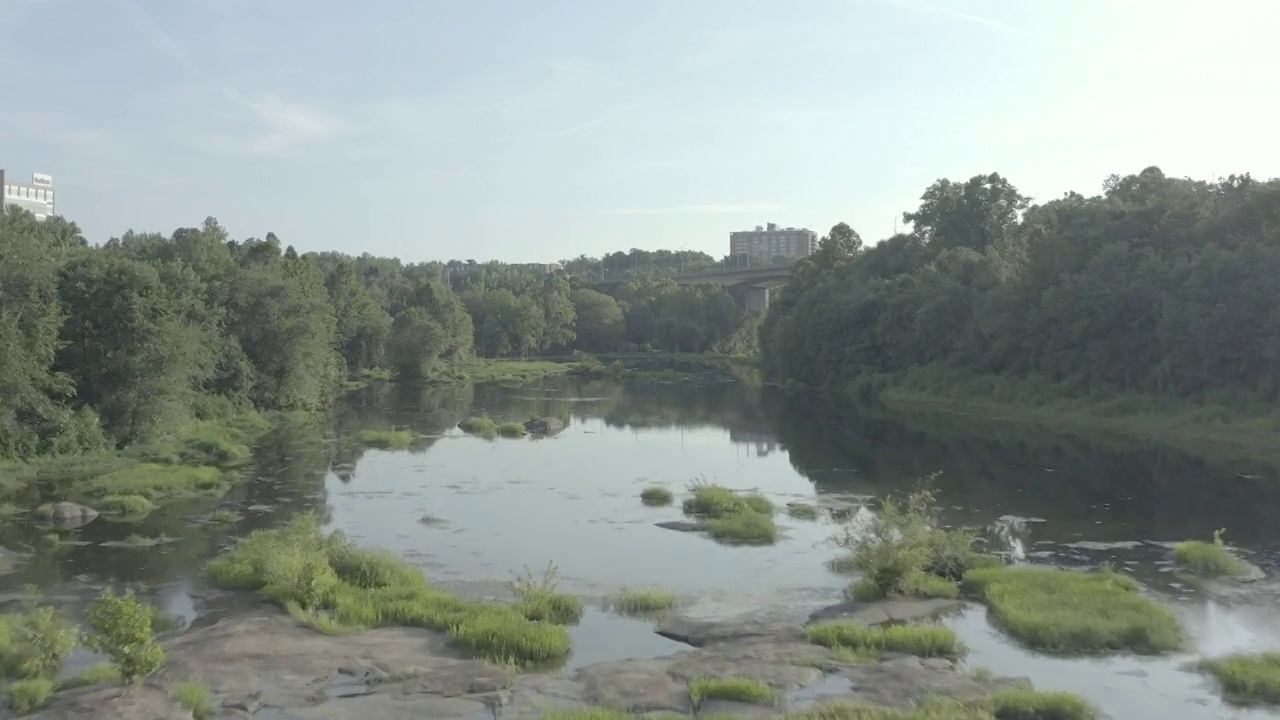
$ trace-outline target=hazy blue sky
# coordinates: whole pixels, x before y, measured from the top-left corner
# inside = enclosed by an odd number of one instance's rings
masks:
[[[1173,175],[1280,174],[1280,57],[1275,53],[1280,0],[631,0],[455,0],[0,0],[0,166],[23,180],[34,171],[54,175],[60,209],[98,242],[129,228],[167,232],[214,215],[238,238],[274,232],[301,250],[368,251],[412,260],[462,258],[538,261],[631,248],[685,247],[725,255],[728,231],[773,221],[820,230],[846,220],[868,240],[883,238],[933,179],[998,171],[1041,201],[1073,189],[1093,195],[1107,176],[1157,164]]]

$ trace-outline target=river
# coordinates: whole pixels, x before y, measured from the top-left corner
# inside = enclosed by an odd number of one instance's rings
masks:
[[[57,599],[116,582],[147,588],[168,610],[190,619],[202,611],[201,565],[246,533],[311,509],[360,543],[400,551],[441,583],[485,588],[526,570],[539,574],[553,562],[564,586],[594,601],[625,586],[661,585],[681,594],[688,614],[707,617],[806,610],[837,602],[848,579],[826,569],[839,526],[828,517],[812,523],[779,516],[782,540],[767,548],[725,547],[704,537],[654,527],[656,522],[679,519],[679,507],[648,508],[637,499],[642,488],[657,484],[679,493],[695,478],[765,494],[780,505],[796,500],[823,505],[906,489],[931,473],[949,523],[980,526],[1023,561],[1077,565],[1112,561],[1174,607],[1192,634],[1194,651],[1170,658],[1055,659],[1023,651],[989,626],[980,607],[948,620],[971,650],[965,662],[1002,674],[1029,676],[1039,688],[1079,691],[1114,717],[1135,720],[1265,717],[1265,712],[1225,706],[1211,681],[1189,666],[1199,658],[1246,648],[1275,647],[1280,590],[1269,578],[1234,598],[1210,598],[1179,582],[1166,560],[1167,544],[1189,538],[1208,539],[1218,527],[1272,578],[1280,556],[1280,469],[1264,464],[1206,456],[1119,438],[1062,436],[1046,430],[945,415],[904,416],[865,410],[732,379],[636,384],[554,377],[517,387],[490,385],[409,390],[382,385],[348,393],[325,428],[283,428],[260,443],[246,481],[220,501],[202,500],[162,509],[138,525],[93,521],[55,547],[39,550],[0,581],[10,594],[31,583]],[[649,624],[592,609],[574,630],[574,666],[617,657],[667,655],[684,647],[654,634]],[[557,415],[569,425],[550,439],[488,440],[463,435],[456,422],[481,413],[500,421]],[[423,438],[405,451],[365,450],[353,439],[361,429],[409,428]],[[21,526],[4,529],[5,547],[42,546],[39,532]],[[149,549],[104,545],[134,535],[168,540]],[[237,512],[236,523],[207,521],[214,507]]]

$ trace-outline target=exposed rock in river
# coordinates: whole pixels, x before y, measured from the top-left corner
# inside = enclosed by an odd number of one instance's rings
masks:
[[[553,417],[531,419],[523,424],[526,431],[532,435],[553,435],[564,429],[565,425],[564,421],[559,418]]]
[[[47,503],[36,508],[33,513],[35,517],[48,520],[60,529],[73,529],[85,525],[99,517],[99,512],[92,508],[72,502],[56,502],[54,503]]]
[[[933,619],[945,614],[962,609],[964,605],[962,601],[943,599],[903,599],[868,603],[852,601],[840,603],[817,610],[809,615],[810,622],[839,619],[848,619],[866,625],[876,625],[894,622],[910,622]]]
[[[708,529],[709,524],[704,521],[690,521],[678,520],[654,523],[657,527],[682,532],[688,532],[692,533],[703,532]]]
[[[198,679],[215,695],[216,718],[249,719],[261,708],[275,708],[274,717],[332,720],[352,718],[460,720],[488,715],[487,704],[497,699],[503,706],[501,718],[538,718],[547,706],[609,706],[639,711],[670,711],[691,715],[687,684],[693,678],[743,676],[766,683],[788,702],[817,699],[827,693],[804,693],[804,689],[830,685],[833,678],[840,697],[902,707],[931,695],[973,699],[999,688],[1028,684],[1017,680],[982,681],[958,671],[949,660],[895,657],[876,663],[841,663],[825,649],[806,642],[797,624],[755,622],[737,624],[669,620],[659,632],[703,645],[670,656],[596,663],[567,674],[530,673],[513,678],[505,669],[460,655],[438,633],[412,628],[385,628],[335,638],[303,627],[273,606],[257,606],[248,612],[193,629],[166,642],[166,665],[142,686],[126,692],[111,686],[61,692],[32,717],[41,720],[67,720],[91,716],[101,720],[189,720],[190,713],[178,707],[164,689],[183,680]],[[703,712],[730,710],[744,716],[781,714],[782,708],[717,703]],[[880,611],[883,617],[913,614],[904,609]]]

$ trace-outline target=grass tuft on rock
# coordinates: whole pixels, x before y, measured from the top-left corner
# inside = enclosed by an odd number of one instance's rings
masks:
[[[1139,584],[1131,578],[1107,569],[1091,572],[1025,567],[1001,567],[972,570],[964,576],[964,587],[988,606],[992,621],[1006,633],[1031,649],[1064,654],[1099,654],[1116,651],[1131,651],[1141,654],[1156,654],[1178,649],[1186,637],[1171,610],[1141,594]]]
[[[87,495],[95,498],[113,496],[140,496],[152,501],[156,501],[189,495],[219,492],[225,488],[221,471],[214,467],[196,467],[180,465],[164,465],[152,463],[140,463],[100,476],[89,482],[85,489]]]
[[[1173,550],[1174,561],[1180,568],[1197,575],[1210,578],[1233,578],[1243,576],[1247,571],[1247,565],[1228,549],[1222,539],[1222,530],[1216,530],[1212,542],[1197,541],[1191,540],[1178,543]]]
[[[1092,720],[1099,715],[1099,711],[1084,698],[1069,692],[1043,691],[1013,689],[996,692],[987,697],[983,703],[996,720]]]
[[[688,715],[675,713],[637,714],[613,708],[593,707],[583,708],[550,708],[546,710],[539,716],[539,720],[690,720]],[[711,714],[698,714],[698,720],[741,720],[736,716],[728,714],[715,713]]]
[[[772,517],[774,510],[773,504],[761,494],[740,495],[727,488],[702,481],[696,481],[690,485],[691,496],[683,501],[683,511],[687,514],[706,518],[708,534],[717,541],[729,545],[768,545],[777,542],[778,531]]]
[[[86,667],[74,676],[60,683],[59,689],[69,689],[93,686],[100,683],[122,683],[122,677],[118,668],[111,663],[103,662]]]
[[[791,517],[795,519],[812,521],[818,519],[818,512],[816,507],[807,503],[794,502],[787,505],[787,514]]]
[[[630,615],[640,615],[659,612],[671,609],[677,604],[677,597],[674,592],[660,588],[638,588],[634,589],[624,589],[616,596],[609,601],[609,606],[617,612]]]
[[[651,486],[643,490],[640,495],[641,500],[644,505],[653,507],[666,506],[671,505],[674,501],[674,495],[669,489],[658,486]]]
[[[260,591],[285,608],[299,620],[320,631],[335,634],[385,626],[421,627],[445,633],[455,645],[481,659],[524,666],[562,661],[570,652],[570,637],[563,626],[530,620],[525,615],[531,608],[467,600],[429,585],[419,569],[388,552],[356,548],[339,532],[323,535],[318,518],[308,513],[282,527],[255,531],[240,541],[233,550],[211,562],[206,570],[210,581],[221,587]]]
[[[582,601],[576,596],[558,591],[559,576],[554,564],[549,564],[542,577],[537,579],[526,567],[525,573],[507,584],[516,600],[515,606],[528,620],[550,622],[559,625],[575,624],[581,619],[584,609]]]
[[[776,692],[766,684],[758,680],[742,677],[717,678],[713,677],[699,677],[690,681],[688,686],[690,702],[695,709],[699,709],[706,700],[721,700],[759,704],[767,704],[776,701]]]
[[[141,495],[108,495],[95,503],[95,507],[100,513],[128,518],[140,518],[146,516],[157,508],[156,504],[146,497]]]
[[[709,535],[718,542],[728,545],[770,545],[776,542],[779,530],[771,517],[749,510],[738,514],[714,519],[708,522],[707,530]]]
[[[841,701],[783,715],[783,720],[1094,720],[1100,713],[1084,699],[1070,693],[1027,690],[1014,690],[995,693],[981,700],[967,701],[944,698],[932,698],[923,700],[910,709],[899,709],[847,701]]]
[[[497,435],[507,438],[518,438],[523,437],[528,434],[524,425],[518,422],[506,422],[499,424],[496,428]]]
[[[922,657],[938,657],[955,658],[964,654],[964,647],[954,632],[945,626],[933,624],[902,624],[875,626],[867,626],[851,620],[830,620],[811,624],[805,627],[806,635],[811,643],[834,649],[844,649],[852,652],[854,656],[875,655],[884,652],[904,653]]]
[[[482,437],[488,439],[496,438],[497,432],[497,424],[492,420],[484,416],[467,418],[458,423],[458,427],[465,433]]]
[[[361,444],[370,447],[389,450],[400,450],[409,447],[413,440],[413,434],[405,430],[383,430],[365,429],[358,432],[358,439]]]
[[[181,707],[191,712],[194,720],[206,720],[213,715],[214,707],[213,696],[205,685],[197,681],[185,681],[176,683],[168,689],[170,693]]]
[[[1226,697],[1229,701],[1242,704],[1280,704],[1280,652],[1244,653],[1230,655],[1205,661],[1202,666],[1219,681]]]

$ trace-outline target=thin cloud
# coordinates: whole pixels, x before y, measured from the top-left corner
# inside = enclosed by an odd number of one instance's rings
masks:
[[[703,215],[726,214],[741,214],[769,212],[785,209],[783,205],[767,203],[755,203],[753,204],[704,204],[654,208],[620,208],[604,211],[610,215]]]
[[[922,0],[880,0],[885,4],[896,8],[931,13],[959,20],[1007,34],[1076,51],[1087,51],[1087,49],[1046,34],[1029,31],[996,18],[959,11],[949,7]]]
[[[198,72],[196,68],[178,42],[154,20],[146,10],[132,0],[117,0],[123,5],[130,16],[135,26],[146,36],[153,48],[175,63],[192,72]]]

